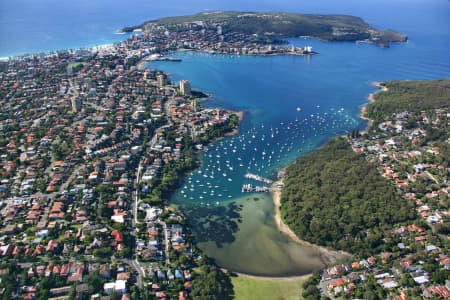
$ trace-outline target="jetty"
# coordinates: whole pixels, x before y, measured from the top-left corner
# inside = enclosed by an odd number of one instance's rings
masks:
[[[176,58],[165,56],[158,54],[153,54],[151,55],[145,59],[147,62],[160,61],[169,61],[178,62],[183,61],[179,58]]]
[[[245,178],[254,180],[266,183],[267,184],[272,184],[273,182],[273,180],[267,179],[255,174],[249,173],[248,173],[244,175]]]
[[[263,186],[254,186],[251,184],[244,184],[241,191],[244,193],[245,192],[269,192],[270,190],[270,188]]]

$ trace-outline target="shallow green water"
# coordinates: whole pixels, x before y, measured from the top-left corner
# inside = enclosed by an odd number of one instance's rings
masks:
[[[300,245],[278,231],[274,218],[274,205],[269,194],[262,194],[258,195],[252,195],[235,200],[236,205],[242,205],[242,212],[241,210],[242,221],[239,225],[239,230],[235,235],[235,242],[231,243],[227,243],[220,247],[213,241],[200,243],[199,246],[207,253],[214,253],[217,263],[228,268],[233,271],[261,275],[277,276],[281,274],[284,276],[305,274],[324,266],[321,255],[317,249]]]

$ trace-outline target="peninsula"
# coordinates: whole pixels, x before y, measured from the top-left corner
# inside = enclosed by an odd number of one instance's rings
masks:
[[[372,43],[382,47],[389,47],[390,43],[407,42],[407,35],[391,30],[379,30],[371,26],[358,17],[346,15],[320,15],[279,12],[249,12],[227,11],[212,11],[186,16],[170,17],[149,21],[136,26],[122,28],[122,32],[129,32],[136,30],[162,41],[166,41],[168,47],[176,49],[186,47],[199,50],[207,50],[223,54],[227,51],[239,52],[239,54],[258,54],[256,47],[265,45],[280,44],[284,42],[283,38],[290,38],[307,36],[327,41],[355,41]],[[268,53],[282,51],[282,48],[271,49]],[[302,54],[312,51],[303,48],[308,51],[296,51]]]
[[[371,95],[373,101],[367,105],[366,116],[373,121],[367,133],[361,135],[356,128],[346,136],[333,139],[321,148],[300,158],[287,168],[281,200],[281,218],[299,238],[320,245],[350,252],[355,255],[352,260],[329,268],[313,276],[305,283],[303,297],[352,297],[368,299],[404,299],[408,296],[428,298],[450,292],[445,285],[449,275],[448,240],[449,224],[448,199],[449,161],[449,127],[450,79],[429,81],[394,81],[377,84],[383,90]]]

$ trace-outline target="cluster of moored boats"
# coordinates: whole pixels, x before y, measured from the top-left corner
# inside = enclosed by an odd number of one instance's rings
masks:
[[[189,200],[205,204],[214,203],[237,197],[243,192],[256,192],[271,190],[267,187],[261,186],[257,189],[247,180],[254,180],[269,185],[273,183],[269,178],[273,176],[277,168],[288,163],[297,157],[301,151],[309,152],[320,140],[316,138],[324,134],[352,129],[358,122],[342,108],[331,109],[325,112],[318,107],[316,112],[306,115],[304,108],[295,120],[270,125],[263,124],[242,130],[240,134],[219,141],[206,148],[202,156],[202,167],[187,176],[185,183],[180,192],[182,197]]]

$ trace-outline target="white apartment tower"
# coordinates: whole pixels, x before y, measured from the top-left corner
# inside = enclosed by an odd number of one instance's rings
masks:
[[[72,107],[72,111],[75,112],[80,112],[82,107],[82,99],[79,97],[73,97],[71,100]]]
[[[190,82],[187,80],[181,80],[180,83],[180,90],[183,95],[191,95],[191,89]]]
[[[157,85],[160,87],[162,87],[166,85],[167,84],[167,80],[166,76],[165,76],[161,74],[160,74],[158,75],[157,76]]]

